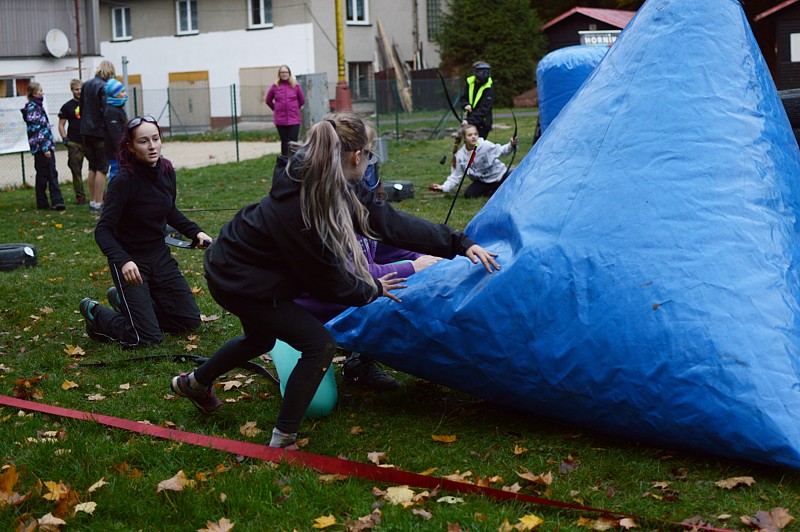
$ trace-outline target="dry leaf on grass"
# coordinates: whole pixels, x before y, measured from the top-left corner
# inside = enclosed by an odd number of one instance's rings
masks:
[[[431,437],[433,441],[445,443],[451,443],[456,441],[458,436],[454,435],[432,435]]]
[[[74,513],[83,512],[92,515],[95,510],[98,503],[90,501],[91,502],[81,503],[77,504],[73,509]]]
[[[726,489],[732,489],[740,485],[745,485],[749,486],[756,482],[753,477],[745,476],[740,477],[734,477],[722,480],[715,482],[715,486]]]
[[[741,521],[745,524],[763,531],[774,532],[782,530],[792,522],[795,518],[791,516],[786,508],[781,507],[777,507],[768,512],[764,511],[758,511],[755,516],[750,517],[746,516],[741,516]]]
[[[197,483],[193,480],[188,480],[183,470],[180,470],[174,477],[160,482],[157,487],[157,493],[165,490],[174,491],[181,491],[185,488],[192,488]]]
[[[241,434],[247,437],[255,437],[263,431],[256,427],[257,422],[253,421],[249,421],[242,425],[239,429]]]
[[[319,529],[323,529],[336,524],[336,520],[334,516],[332,515],[318,517],[314,521],[313,528]]]
[[[227,532],[233,529],[235,522],[231,522],[226,518],[222,518],[217,522],[206,521],[206,528],[198,529],[198,532]]]

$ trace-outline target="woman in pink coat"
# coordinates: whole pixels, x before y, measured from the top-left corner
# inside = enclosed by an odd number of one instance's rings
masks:
[[[292,74],[290,68],[285,65],[280,65],[278,72],[278,76],[275,82],[270,88],[266,96],[266,104],[274,111],[274,121],[281,139],[281,154],[287,157],[289,142],[296,142],[298,138],[301,120],[300,110],[305,101],[303,91]]]

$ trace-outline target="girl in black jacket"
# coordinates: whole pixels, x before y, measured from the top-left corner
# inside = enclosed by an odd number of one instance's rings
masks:
[[[172,378],[171,389],[178,395],[189,398],[199,410],[208,415],[222,405],[213,392],[213,380],[240,364],[271,350],[278,338],[303,353],[286,384],[283,401],[269,446],[294,449],[300,423],[337,349],[331,333],[310,313],[292,300],[306,291],[320,299],[355,306],[366,305],[381,296],[400,302],[390,291],[404,287],[405,279],[389,274],[378,279],[370,276],[356,233],[417,252],[451,258],[457,254],[466,255],[475,263],[481,262],[489,273],[499,268],[494,256],[463,234],[395,210],[387,202],[379,200],[360,182],[371,159],[376,157],[370,152],[371,130],[354,114],[331,115],[310,129],[306,143],[295,147],[291,161],[279,157],[270,193],[258,203],[243,208],[221,229],[219,237],[204,255],[209,292],[220,305],[240,318],[244,333],[223,344],[210,359],[193,372]]]
[[[160,343],[163,339],[162,331],[178,333],[195,329],[201,324],[200,312],[190,288],[164,241],[167,223],[204,248],[212,239],[196,224],[185,217],[176,207],[176,177],[172,164],[161,156],[161,131],[154,117],[142,116],[129,120],[123,129],[118,156],[120,170],[109,185],[106,199],[95,232],[95,240],[107,258],[114,285],[107,293],[112,310],[87,297],[80,302],[79,309],[85,320],[88,335],[98,341],[116,341],[127,348]]]

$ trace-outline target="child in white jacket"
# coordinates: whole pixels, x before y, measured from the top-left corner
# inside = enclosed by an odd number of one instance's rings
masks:
[[[472,155],[473,150],[477,150],[474,160],[467,173],[472,182],[464,193],[464,198],[473,198],[481,196],[491,196],[499,187],[507,176],[507,166],[498,158],[512,152],[513,147],[517,145],[517,139],[513,138],[506,145],[501,145],[479,138],[477,128],[473,125],[467,125],[463,129],[459,137],[464,136],[464,146],[454,151],[451,165],[453,169],[443,185],[433,184],[428,188],[435,191],[449,192],[457,187]],[[456,138],[456,148],[460,142],[460,138]]]

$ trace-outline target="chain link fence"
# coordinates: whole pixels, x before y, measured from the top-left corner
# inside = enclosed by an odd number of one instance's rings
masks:
[[[277,133],[272,122],[272,112],[264,102],[267,87],[230,85],[226,87],[209,87],[206,80],[171,84],[168,89],[143,89],[139,82],[129,83],[127,110],[129,117],[148,114],[156,118],[164,131],[164,153],[178,168],[202,166],[256,157],[279,151],[276,143],[264,142],[265,138],[278,141]],[[455,106],[460,95],[459,79],[454,78],[441,81],[434,70],[413,72],[410,83],[399,82],[387,76],[376,75],[371,92],[368,85],[360,84],[352,101],[353,111],[365,117],[375,125],[381,137],[388,140],[431,139],[454,134],[457,123],[449,106],[444,85]],[[33,157],[27,149],[27,139],[19,110],[24,106],[26,99],[24,93],[16,98],[0,98],[0,188],[35,184]],[[69,88],[70,79],[77,78],[77,69],[37,74],[28,78],[42,83],[45,93],[45,102],[54,135],[58,141],[58,113],[61,106],[72,98]],[[301,133],[333,108],[335,102],[328,100],[327,81],[312,76],[301,80],[307,99]],[[65,183],[73,179],[67,165],[67,150],[57,142],[56,163],[60,182]],[[3,148],[15,142],[16,150],[10,151]],[[82,78],[86,81],[92,74],[84,70]],[[83,175],[85,180],[88,164],[84,162]],[[309,102],[309,96],[320,102]]]

